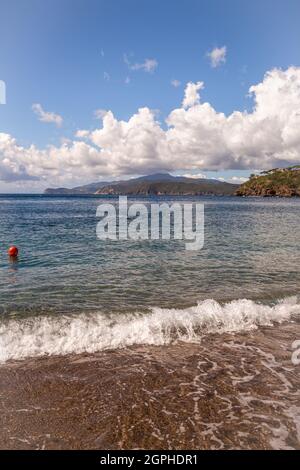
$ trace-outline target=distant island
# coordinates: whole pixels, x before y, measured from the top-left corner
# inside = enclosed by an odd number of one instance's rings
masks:
[[[45,194],[50,195],[97,195],[102,196],[106,195],[151,196],[196,196],[204,195],[227,196],[240,196],[249,197],[253,196],[262,197],[293,197],[300,196],[300,165],[296,165],[288,168],[277,168],[265,171],[257,175],[252,173],[248,181],[240,185],[224,182],[216,179],[192,178],[181,176],[173,176],[167,173],[158,173],[127,180],[99,182],[71,188],[49,188],[45,190]]]
[[[249,180],[239,187],[235,194],[239,196],[282,197],[300,197],[300,165],[290,167],[281,169],[277,168],[271,170],[265,171],[258,175],[251,175]]]
[[[150,175],[144,176],[124,181],[102,182],[94,183],[69,189],[67,188],[47,188],[44,194],[53,195],[135,195],[180,196],[209,195],[227,196],[234,195],[237,190],[238,185],[220,181],[215,179],[193,178],[189,178],[182,176],[173,176],[167,173],[157,173]]]

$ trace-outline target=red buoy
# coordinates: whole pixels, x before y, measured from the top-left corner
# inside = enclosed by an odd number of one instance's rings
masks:
[[[18,248],[15,246],[11,246],[8,250],[8,254],[10,257],[15,258],[18,256]]]

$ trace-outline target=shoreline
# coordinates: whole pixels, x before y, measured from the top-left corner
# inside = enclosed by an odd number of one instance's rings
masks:
[[[181,342],[167,346],[139,346],[90,354],[45,357],[8,362],[0,365],[1,409],[0,445],[1,449],[173,449],[300,449],[300,402],[298,393],[300,385],[299,367],[291,364],[292,342],[300,338],[300,323],[288,323],[245,333],[204,336],[199,344]]]

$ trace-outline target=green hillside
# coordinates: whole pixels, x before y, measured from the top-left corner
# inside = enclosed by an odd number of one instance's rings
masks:
[[[259,175],[251,175],[250,179],[246,183],[242,184],[236,192],[236,196],[253,196],[270,197],[274,196],[285,197],[293,197],[300,196],[300,165],[295,166],[282,169],[275,169],[263,172]]]

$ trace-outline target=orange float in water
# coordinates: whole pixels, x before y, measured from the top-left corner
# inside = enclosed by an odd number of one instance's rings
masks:
[[[8,255],[11,257],[16,258],[18,255],[18,248],[15,246],[11,246],[8,250]]]

